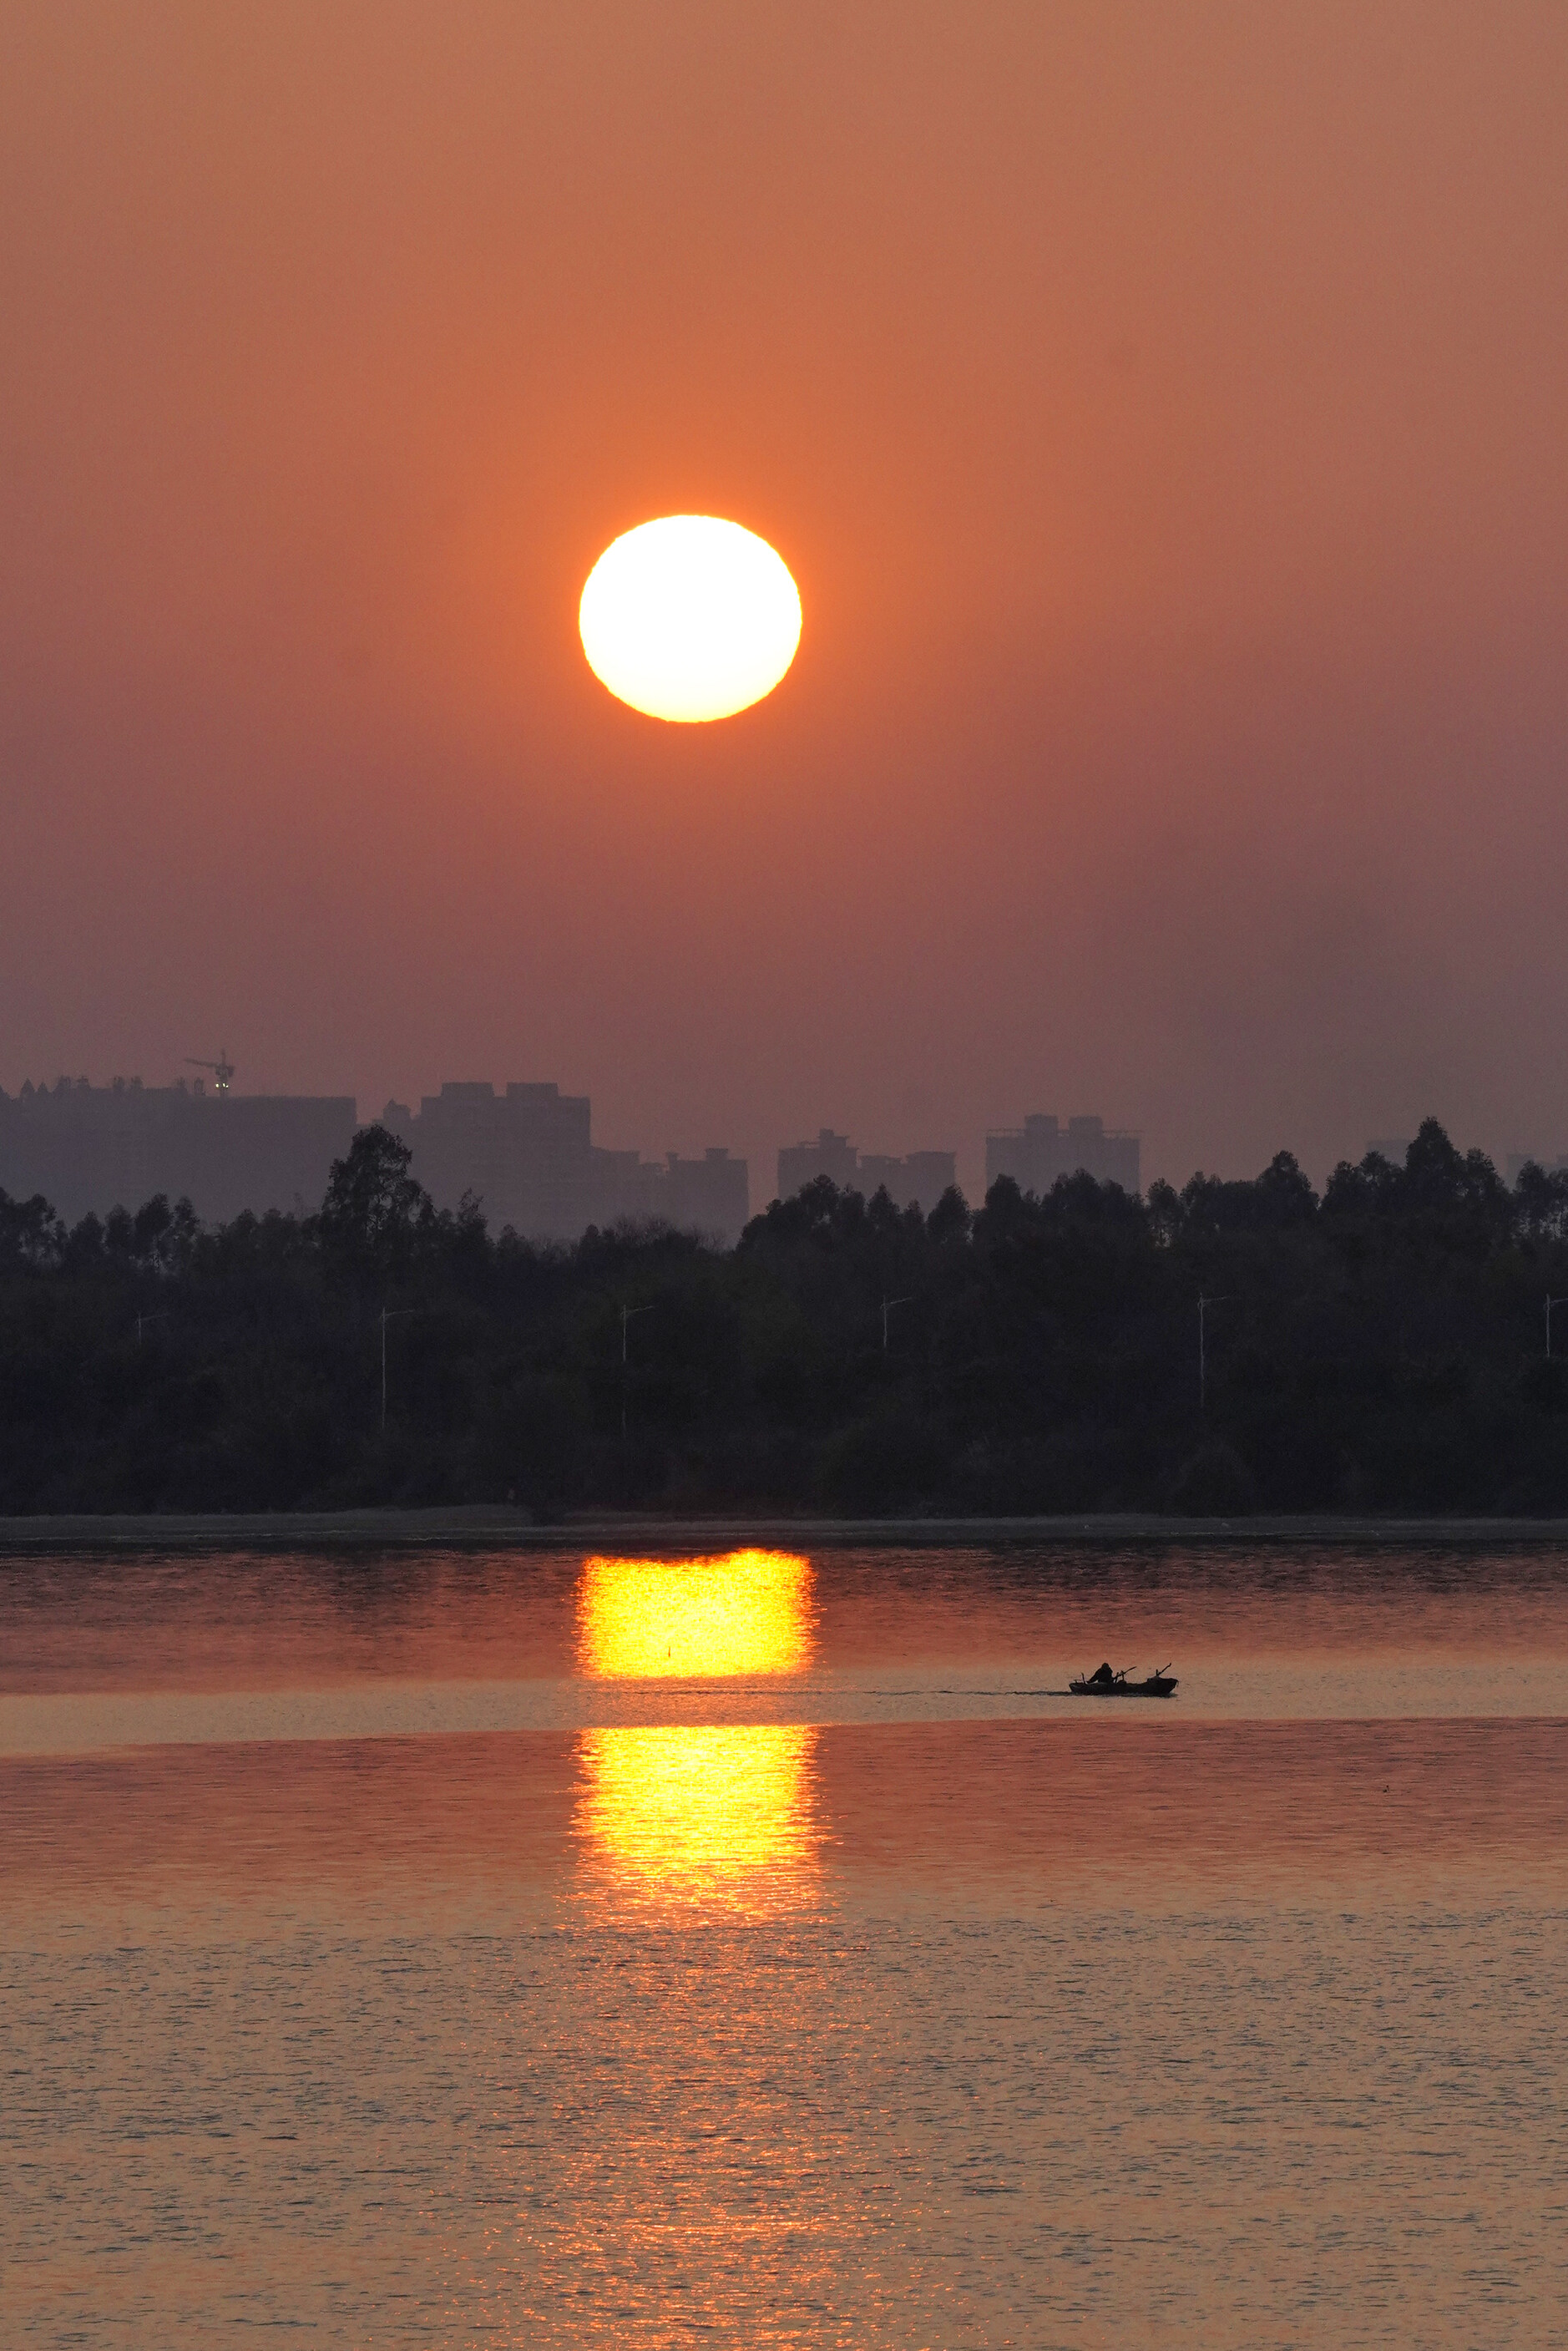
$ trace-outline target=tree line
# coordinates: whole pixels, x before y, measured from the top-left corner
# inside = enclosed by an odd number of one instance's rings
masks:
[[[1320,1196],[1283,1152],[1254,1180],[1153,1184],[1145,1198],[1076,1175],[1038,1198],[1001,1179],[976,1210],[954,1189],[928,1214],[820,1181],[754,1218],[731,1250],[663,1227],[590,1230],[570,1248],[489,1231],[479,1200],[440,1211],[410,1175],[408,1146],[379,1126],[359,1133],[315,1216],[245,1215],[213,1228],[163,1197],[66,1228],[44,1199],[0,1199],[0,1511],[234,1510],[511,1500],[547,1520],[581,1507],[888,1513],[1568,1510],[1568,1175],[1528,1165],[1511,1189],[1481,1153],[1464,1155],[1428,1120],[1400,1166],[1376,1155],[1337,1167]],[[1563,1301],[1549,1353],[1550,1300]]]

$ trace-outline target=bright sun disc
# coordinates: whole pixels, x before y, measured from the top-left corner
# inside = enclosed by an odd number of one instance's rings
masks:
[[[649,521],[616,539],[595,564],[582,592],[578,623],[588,664],[612,695],[646,715],[675,722],[710,721],[739,712],[770,693],[789,668],[798,644],[802,619],[799,595],[786,565],[764,540],[735,523],[705,516],[680,515]]]

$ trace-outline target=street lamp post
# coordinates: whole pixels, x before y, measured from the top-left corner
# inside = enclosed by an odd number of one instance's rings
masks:
[[[1232,1302],[1235,1293],[1214,1296],[1200,1295],[1199,1301],[1199,1391],[1200,1415],[1206,1415],[1206,1311],[1217,1303]]]
[[[906,1303],[914,1302],[911,1295],[889,1299],[885,1295],[881,1301],[881,1344],[884,1356],[888,1353],[888,1317],[891,1311]]]
[[[652,1304],[630,1308],[623,1303],[618,1309],[621,1329],[622,1350],[621,1356],[622,1374],[621,1391],[621,1438],[624,1447],[627,1436],[628,1420],[627,1410],[628,1330],[629,1321],[639,1315],[654,1311]]]
[[[398,1319],[416,1313],[417,1309],[389,1310],[384,1306],[379,1314],[380,1331],[380,1426],[384,1435],[387,1423],[388,1405],[387,1326],[389,1319]]]
[[[1547,1360],[1552,1360],[1552,1315],[1553,1308],[1568,1302],[1568,1297],[1552,1298],[1549,1293],[1544,1299],[1546,1353]]]

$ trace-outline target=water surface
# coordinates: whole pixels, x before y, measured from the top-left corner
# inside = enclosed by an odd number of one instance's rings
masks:
[[[1543,2343],[1568,2332],[1564,2013],[1568,1974],[1568,1577],[1557,1555],[1006,1550],[642,1562],[559,1555],[8,1562],[0,1566],[0,2163],[9,2182],[0,2287],[9,2343],[241,2344],[271,2328],[327,2345]],[[1169,1705],[1106,1707],[1051,1695],[1099,1659],[1180,1675]]]

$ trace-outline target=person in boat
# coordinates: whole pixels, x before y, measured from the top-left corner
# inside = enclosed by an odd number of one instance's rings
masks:
[[[1174,1694],[1178,1683],[1164,1667],[1138,1682],[1131,1681],[1126,1669],[1114,1670],[1107,1662],[1103,1663],[1094,1674],[1073,1680],[1066,1694],[1076,1696],[1114,1696],[1132,1698],[1168,1698]]]

